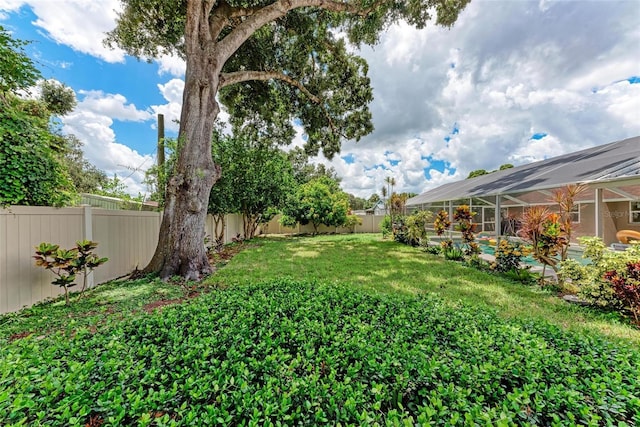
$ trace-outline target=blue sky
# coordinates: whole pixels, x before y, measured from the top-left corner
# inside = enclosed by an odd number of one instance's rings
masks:
[[[113,94],[125,94],[126,98],[135,105],[137,100],[139,109],[145,109],[152,105],[158,105],[166,102],[157,88],[157,84],[164,83],[166,79],[160,77],[158,64],[127,57],[123,63],[109,63],[102,59],[76,51],[68,45],[57,43],[48,36],[46,32],[31,24],[38,18],[29,7],[22,7],[18,13],[8,14],[9,19],[3,21],[2,25],[11,30],[16,38],[32,41],[25,49],[29,56],[33,59],[45,78],[58,80],[73,88],[77,93],[79,100],[84,98],[80,91],[100,91]],[[142,153],[149,153],[153,151],[157,133],[146,120],[143,126],[138,122],[116,120],[113,125],[118,141]]]
[[[397,190],[417,192],[463,178],[474,169],[494,170],[504,163],[521,164],[640,134],[640,12],[637,1],[500,1],[474,0],[451,30],[431,27],[418,31],[403,23],[390,28],[375,48],[363,48],[359,53],[368,60],[375,99],[371,105],[375,131],[357,143],[345,141],[342,154],[329,161],[321,157],[313,160],[336,168],[345,190],[365,198],[382,187],[386,177],[394,176]],[[156,113],[164,113],[168,135],[175,135],[175,120],[179,116],[183,83],[184,64],[177,58],[164,57],[150,64],[126,56],[122,51],[106,49],[102,44],[104,32],[113,28],[118,0],[0,0],[0,23],[17,38],[35,41],[25,49],[39,65],[45,78],[53,78],[73,88],[79,101],[77,109],[62,119],[64,131],[75,134],[84,142],[86,158],[106,172],[124,177],[131,193],[146,192],[142,171],[155,161]],[[300,131],[291,146],[302,145],[305,137]]]

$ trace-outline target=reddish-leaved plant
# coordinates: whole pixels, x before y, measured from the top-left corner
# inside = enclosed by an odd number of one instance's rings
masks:
[[[635,262],[630,262],[626,264],[626,269],[621,272],[614,270],[609,271],[604,274],[604,279],[611,284],[616,296],[633,315],[635,324],[640,326],[640,261]]]

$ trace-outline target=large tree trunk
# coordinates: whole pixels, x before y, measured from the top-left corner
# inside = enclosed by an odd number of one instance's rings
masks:
[[[174,174],[167,184],[164,213],[160,229],[158,245],[151,261],[142,273],[157,273],[164,279],[177,275],[189,280],[198,280],[212,271],[206,253],[204,244],[207,203],[212,186],[220,175],[220,168],[213,163],[211,155],[211,140],[214,122],[220,109],[215,99],[219,78],[220,67],[215,60],[214,45],[209,32],[207,2],[190,1],[188,5],[185,38],[187,57],[183,103],[180,122],[178,159]]]

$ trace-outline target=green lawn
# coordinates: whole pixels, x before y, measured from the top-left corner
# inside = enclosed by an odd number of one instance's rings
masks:
[[[381,238],[374,234],[303,238],[261,238],[241,245],[246,248],[200,285],[187,286],[148,279],[114,282],[96,287],[68,308],[63,299],[0,318],[0,426],[65,426],[344,425],[458,425],[463,426],[572,425],[640,425],[640,372],[639,331],[603,314],[567,304],[554,296]]]
[[[501,316],[515,318],[545,320],[566,329],[584,331],[640,344],[640,330],[629,325],[614,314],[607,314],[567,303],[550,292],[542,291],[532,286],[527,286],[454,262],[446,262],[440,257],[423,253],[419,249],[382,239],[379,234],[353,234],[321,236],[301,238],[278,238],[258,239],[258,246],[242,252],[210,278],[207,282],[228,285],[243,283],[254,283],[279,278],[288,278],[296,280],[314,280],[380,292],[395,292],[414,294],[427,292],[439,295],[452,303],[459,301],[469,304],[496,309]]]

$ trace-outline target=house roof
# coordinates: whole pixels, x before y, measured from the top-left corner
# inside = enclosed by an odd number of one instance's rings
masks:
[[[373,212],[377,209],[379,208],[384,209],[384,201],[382,200],[378,200],[373,206],[365,210],[365,212]]]
[[[556,188],[575,183],[604,183],[638,178],[640,184],[640,135],[632,138],[594,147],[552,158],[484,175],[474,178],[449,183],[423,193],[408,200],[406,204],[409,207],[423,204],[474,197],[503,195]]]

